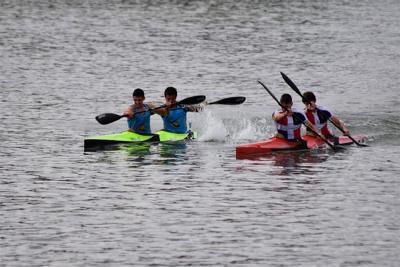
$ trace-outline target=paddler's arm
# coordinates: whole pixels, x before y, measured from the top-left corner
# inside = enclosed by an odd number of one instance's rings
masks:
[[[185,106],[186,111],[191,112],[199,112],[203,110],[204,108],[204,106],[200,104],[196,105]]]
[[[151,115],[157,114],[162,115],[159,113],[163,112],[161,110],[163,109],[154,109],[157,107],[153,102],[149,102],[147,103],[146,103],[148,107],[150,110]]]
[[[132,118],[133,116],[133,112],[134,106],[129,106],[123,113],[123,115],[127,115],[128,118]]]
[[[154,113],[158,114],[162,116],[165,116],[169,114],[169,110],[176,109],[184,109],[188,112],[199,112],[203,110],[203,107],[200,105],[189,105],[191,106],[177,107],[167,107],[155,110],[154,109]]]
[[[169,114],[170,105],[165,105],[165,107],[161,108],[159,108],[155,109],[153,108],[156,108],[155,105],[152,105],[151,108],[154,109],[155,110],[152,110],[152,112],[159,115],[163,117]]]
[[[338,118],[335,116],[331,116],[331,119],[334,124],[338,126],[344,131],[344,135],[348,135],[350,134],[349,130],[345,124]]]
[[[279,121],[288,116],[294,114],[290,111],[286,111],[288,110],[284,111],[281,111],[275,112],[272,114],[272,118],[273,120],[278,122]]]
[[[319,132],[318,130],[310,121],[306,120],[304,122],[306,126],[307,131],[306,134],[306,135],[310,135],[315,136],[314,132],[318,133]],[[310,129],[313,131],[308,130]]]

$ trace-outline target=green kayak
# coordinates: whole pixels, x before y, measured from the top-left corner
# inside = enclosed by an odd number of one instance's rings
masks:
[[[136,133],[128,130],[122,132],[113,134],[89,137],[84,139],[84,149],[87,150],[97,149],[119,144],[137,144],[147,142],[173,142],[185,140],[191,140],[197,138],[197,132],[190,131],[187,133],[175,133],[163,130],[157,131],[156,134],[142,134]]]
[[[197,132],[194,132],[190,131],[186,133],[175,133],[164,130],[161,130],[156,132],[156,133],[159,137],[159,141],[164,142],[171,141],[175,141],[190,140],[197,139]]]

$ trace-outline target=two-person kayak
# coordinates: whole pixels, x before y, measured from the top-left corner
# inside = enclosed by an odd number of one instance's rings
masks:
[[[179,141],[192,140],[197,138],[197,132],[190,131],[186,133],[175,133],[163,130],[158,131],[154,134],[142,134],[136,133],[128,130],[122,132],[113,134],[96,136],[89,137],[84,139],[84,150],[99,149],[116,145],[121,145],[139,144],[147,142],[175,142]]]
[[[162,115],[164,122],[164,129],[172,129],[173,132],[177,127],[178,118],[182,123],[178,124],[182,128],[178,130],[186,133],[177,133],[164,130],[157,131],[155,134],[140,134],[129,130],[114,134],[89,137],[84,139],[84,150],[100,149],[117,144],[140,144],[153,142],[174,143],[181,141],[196,139],[197,137],[197,132],[189,131],[186,132],[186,112],[190,110],[197,112],[197,107],[192,109],[190,106],[199,104],[205,101],[206,97],[203,95],[197,95],[175,102],[174,101],[175,110],[186,110],[185,112],[181,112],[172,119]],[[104,113],[96,116],[96,120],[102,125],[106,125],[128,116],[128,114],[119,115],[112,113]],[[211,102],[206,103],[207,106],[216,104],[227,105],[238,105],[244,102],[247,98],[240,96],[236,97],[230,97]],[[168,87],[164,94],[175,101],[176,95],[176,89],[172,87]],[[139,96],[144,100],[143,90],[139,88],[134,91],[133,96],[134,98]],[[154,112],[156,110],[164,109],[168,106],[165,103],[164,105],[146,110]],[[141,113],[144,111],[136,111],[132,115]],[[165,102],[171,102],[169,100]],[[169,109],[170,112],[173,109]]]
[[[248,158],[256,156],[266,155],[276,151],[284,151],[307,150],[321,148],[326,147],[325,142],[320,138],[308,135],[303,136],[303,140],[306,141],[306,147],[301,143],[297,141],[291,141],[284,139],[275,137],[265,140],[247,144],[243,144],[236,147],[236,159],[243,159]],[[347,136],[340,136],[337,141],[336,145],[344,146],[353,144],[353,141]],[[364,135],[356,135],[352,136],[357,142],[361,143],[365,143],[368,138]]]

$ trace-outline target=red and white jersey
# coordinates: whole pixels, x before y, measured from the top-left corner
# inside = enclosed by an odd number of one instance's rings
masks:
[[[292,109],[293,115],[291,116],[287,116],[282,119],[279,121],[275,121],[275,123],[278,133],[283,134],[284,138],[290,140],[301,139],[301,126],[302,124],[306,119],[305,115],[301,112],[297,110]],[[277,113],[282,112],[282,110],[278,110],[273,113],[274,116]]]
[[[332,113],[327,109],[326,108],[321,106],[317,106],[315,111],[313,112],[307,110],[305,113],[307,120],[311,122],[321,133],[322,134],[326,136],[331,134],[328,128],[328,123],[327,125],[328,120],[332,117]]]

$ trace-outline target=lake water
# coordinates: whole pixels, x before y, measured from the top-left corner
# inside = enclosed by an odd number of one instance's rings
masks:
[[[21,1],[2,0],[0,4],[0,119],[0,266],[398,266],[400,246],[400,116],[399,80],[400,74],[400,4],[397,0],[367,1],[106,1]],[[270,114],[277,109],[275,102],[256,81],[261,79],[277,96],[291,92],[297,107],[302,108],[301,101],[281,78],[279,71],[285,72],[302,91],[314,90],[319,104],[330,108],[350,127],[352,134],[367,134],[370,146],[366,148],[353,147],[337,153],[328,150],[294,153],[277,153],[255,160],[235,160],[235,147],[240,144],[266,139],[275,132]],[[113,150],[83,153],[83,141],[86,136],[119,132],[126,129],[125,119],[103,126],[93,120],[96,115],[106,112],[121,113],[131,102],[131,92],[138,87],[145,89],[147,100],[162,103],[164,90],[168,85],[178,88],[178,99],[204,93],[209,102],[232,96],[245,96],[248,100],[240,106],[207,105],[202,113],[188,114],[188,119],[201,138],[197,141],[179,145],[157,144]],[[156,131],[162,127],[161,119],[153,115],[152,128]]]

